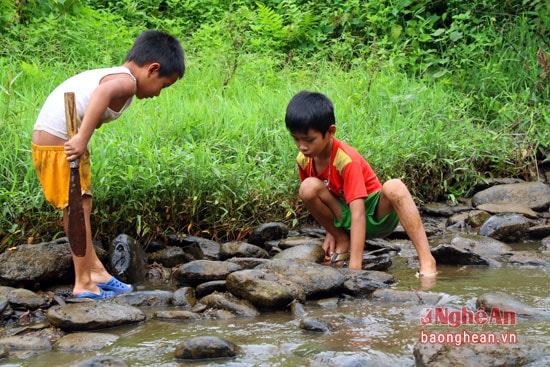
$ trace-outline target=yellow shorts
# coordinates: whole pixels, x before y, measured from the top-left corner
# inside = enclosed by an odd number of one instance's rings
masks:
[[[65,154],[63,146],[38,146],[32,143],[32,155],[34,167],[41,184],[46,200],[51,203],[57,208],[62,209],[68,205],[68,199],[70,179],[70,166]],[[91,167],[88,151],[81,157],[79,168],[82,194],[92,195],[91,190]]]

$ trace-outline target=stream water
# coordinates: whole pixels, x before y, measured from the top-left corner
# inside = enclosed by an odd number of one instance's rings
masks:
[[[185,366],[275,366],[285,367],[302,366],[329,366],[340,358],[358,361],[352,365],[393,366],[414,366],[413,347],[420,341],[420,331],[437,332],[456,332],[462,330],[440,325],[421,325],[420,316],[426,306],[419,303],[388,303],[361,298],[342,298],[338,300],[309,301],[305,306],[309,316],[330,320],[334,324],[332,332],[324,334],[310,333],[299,328],[299,320],[289,312],[270,312],[253,319],[237,318],[226,320],[209,320],[182,322],[151,320],[141,324],[100,331],[118,335],[119,339],[112,345],[101,350],[77,353],[61,352],[54,349],[25,359],[0,361],[0,366],[24,367],[29,366],[74,366],[77,362],[99,355],[107,355],[123,359],[133,367],[144,366],[174,367]],[[440,273],[436,285],[429,291],[444,294],[442,307],[449,306],[459,309],[465,306],[475,310],[475,299],[482,294],[491,291],[500,291],[510,294],[522,302],[542,310],[550,310],[549,283],[549,274],[547,270],[532,268],[520,268],[505,266],[501,268],[439,266]],[[196,362],[174,360],[175,345],[197,336],[216,336],[233,342],[243,349],[244,355],[233,359],[215,360]],[[516,335],[518,339],[529,338],[537,343],[550,344],[550,319],[517,319],[514,325],[486,325],[481,328],[476,325],[470,331],[509,333]],[[400,290],[408,290],[419,287],[417,281],[403,259],[396,258],[390,270],[399,281],[394,288]],[[550,355],[547,361],[540,361],[542,366],[550,366]]]

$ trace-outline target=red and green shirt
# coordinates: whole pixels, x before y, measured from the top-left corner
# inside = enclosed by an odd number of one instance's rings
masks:
[[[312,159],[305,156],[300,152],[297,157],[298,167],[301,181],[308,177],[316,177],[324,181],[330,191],[335,195],[343,200],[348,204],[352,201],[359,198],[366,198],[369,194],[380,190],[382,186],[375,173],[365,159],[352,147],[333,137],[333,144],[331,158],[328,166],[323,172],[319,173],[315,172],[315,168]]]

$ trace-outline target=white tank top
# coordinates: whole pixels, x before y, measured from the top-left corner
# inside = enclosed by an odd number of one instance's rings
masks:
[[[76,105],[78,127],[81,124],[86,108],[93,93],[100,82],[105,76],[115,74],[125,73],[135,78],[127,67],[118,66],[116,67],[88,70],[69,78],[54,89],[44,103],[40,111],[34,126],[34,130],[42,130],[47,132],[62,139],[67,139],[66,123],[64,103],[64,92],[74,92]],[[126,101],[122,109],[118,112],[108,108],[104,112],[101,117],[98,125],[115,120],[130,106],[133,96]]]

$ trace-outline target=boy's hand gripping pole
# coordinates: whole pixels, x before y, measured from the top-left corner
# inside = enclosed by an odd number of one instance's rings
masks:
[[[70,246],[72,251],[76,256],[81,257],[85,256],[86,252],[86,229],[82,201],[82,194],[81,189],[79,168],[80,158],[70,162],[70,175],[69,192],[68,215],[68,237]],[[72,92],[66,92],[64,96],[67,131],[67,140],[70,140],[76,133],[78,129],[77,124],[77,119],[75,99],[75,94]]]

